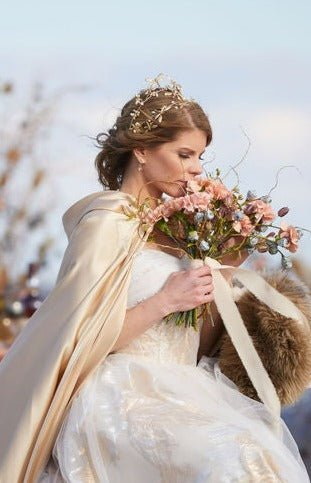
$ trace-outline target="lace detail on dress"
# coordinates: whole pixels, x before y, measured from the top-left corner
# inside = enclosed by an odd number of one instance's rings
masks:
[[[176,326],[173,320],[167,323],[166,321],[160,320],[142,334],[134,339],[131,343],[116,352],[118,353],[135,354],[139,356],[149,357],[154,361],[165,363],[172,363],[197,365],[197,356],[200,340],[200,329],[202,325],[202,321],[200,321],[199,330],[195,330],[191,327]],[[128,296],[128,308],[135,305],[158,292],[163,286],[168,276],[173,272],[185,269],[189,266],[190,260],[184,257],[180,259],[165,252],[147,248],[137,252],[133,262],[131,278]]]

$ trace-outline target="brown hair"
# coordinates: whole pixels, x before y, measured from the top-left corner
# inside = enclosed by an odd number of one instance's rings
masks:
[[[133,149],[139,147],[155,147],[163,143],[175,140],[177,136],[180,132],[188,129],[197,128],[206,133],[206,146],[209,145],[212,139],[212,130],[207,116],[199,104],[194,101],[190,101],[184,107],[176,109],[172,108],[165,112],[159,126],[149,131],[141,133],[133,133],[129,128],[132,119],[129,113],[137,107],[135,103],[136,95],[125,104],[113,127],[106,132],[100,133],[95,138],[101,151],[97,154],[94,163],[98,172],[98,180],[104,187],[112,190],[116,190],[120,188],[122,183],[124,173],[131,157]],[[166,88],[158,88],[158,95],[151,98],[145,103],[144,111],[161,109],[163,105],[167,104],[167,96],[165,96]],[[143,100],[146,90],[142,90],[138,93]]]

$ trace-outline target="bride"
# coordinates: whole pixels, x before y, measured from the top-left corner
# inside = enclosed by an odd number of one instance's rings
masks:
[[[284,421],[280,418],[281,434],[276,435],[271,428],[269,411],[263,403],[244,395],[222,371],[215,356],[224,327],[215,307],[213,280],[210,267],[191,268],[189,260],[156,231],[153,243],[138,235],[135,221],[124,220],[120,206],[149,197],[155,202],[165,194],[174,198],[183,194],[185,181],[202,174],[201,156],[213,137],[207,116],[194,100],[186,102],[175,85],[161,88],[157,82],[125,104],[113,128],[97,138],[102,148],[96,159],[99,178],[105,190],[85,197],[67,210],[63,220],[69,243],[52,293],[32,318],[3,361],[0,383],[5,383],[9,394],[1,414],[6,441],[1,443],[0,480],[4,482],[100,482],[104,483],[295,482],[310,482],[295,442]],[[193,308],[211,301],[215,325],[201,318],[198,331],[162,321],[167,314]],[[237,266],[247,258],[244,252],[238,257],[226,257],[225,263]]]

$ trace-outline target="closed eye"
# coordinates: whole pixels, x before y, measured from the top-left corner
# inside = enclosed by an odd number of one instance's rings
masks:
[[[185,155],[180,154],[179,156],[184,159],[188,158],[191,156]],[[200,155],[199,160],[204,160],[204,157],[203,159]]]

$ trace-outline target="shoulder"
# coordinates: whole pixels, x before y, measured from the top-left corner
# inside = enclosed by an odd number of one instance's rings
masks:
[[[117,192],[111,193],[104,192],[93,195],[86,200],[82,199],[77,202],[80,206],[74,205],[66,212],[63,218],[63,222],[68,239],[68,245],[65,251],[59,274],[57,278],[57,283],[66,274],[72,266],[84,273],[97,273],[97,269],[103,271],[105,267],[117,260],[125,259],[134,238],[138,232],[136,220],[130,220],[122,211],[121,206],[128,201],[124,196],[118,196]]]
[[[67,209],[62,218],[64,229],[69,239],[78,226],[96,226],[97,223],[102,224],[112,221],[125,221],[127,218],[123,212],[122,206],[128,205],[134,201],[134,198],[129,194],[114,190],[107,190],[90,194],[83,198],[77,201]]]

